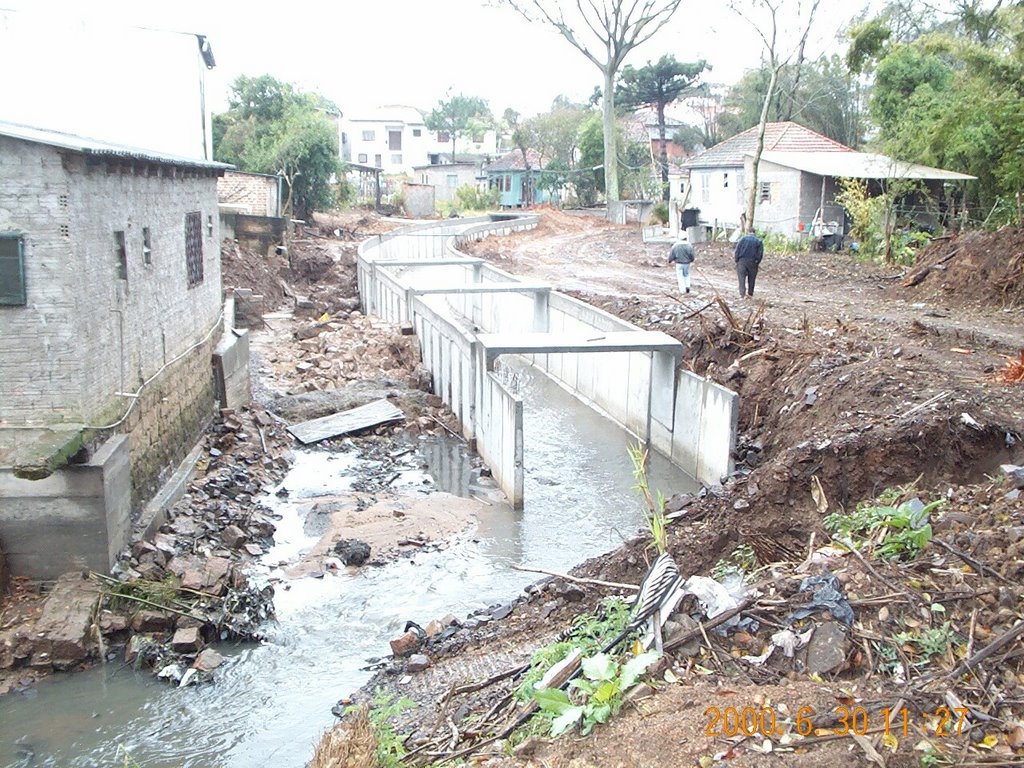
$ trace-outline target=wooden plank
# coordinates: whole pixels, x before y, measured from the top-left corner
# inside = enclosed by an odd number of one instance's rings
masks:
[[[297,439],[304,444],[314,443],[329,438],[388,422],[404,419],[404,413],[386,399],[379,399],[368,404],[288,427],[288,431]]]

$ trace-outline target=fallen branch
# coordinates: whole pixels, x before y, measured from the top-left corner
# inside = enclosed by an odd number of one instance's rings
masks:
[[[587,584],[606,587],[630,590],[635,592],[639,590],[639,586],[635,585],[604,581],[600,580],[576,577],[566,574],[522,566],[512,565],[511,569],[523,572],[537,573],[567,580],[574,583]]]
[[[982,574],[987,573],[997,579],[1007,584],[1012,584],[1013,582],[1003,576],[992,568],[979,561],[956,548],[937,538],[933,538],[932,542],[959,558],[977,572]]]

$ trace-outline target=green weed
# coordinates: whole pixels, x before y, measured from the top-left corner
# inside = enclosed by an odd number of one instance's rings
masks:
[[[405,739],[396,732],[392,724],[393,719],[405,711],[414,707],[416,703],[404,696],[396,699],[379,687],[374,693],[373,704],[369,709],[368,716],[376,744],[376,765],[382,768],[398,768],[407,753],[404,743]],[[346,714],[356,710],[361,707],[358,705],[347,708]]]
[[[728,559],[719,559],[711,570],[711,577],[719,582],[732,575],[739,575],[746,576],[754,572],[757,568],[757,557],[751,546],[747,544],[741,544],[733,550]]]
[[[661,655],[656,652],[647,652],[631,658],[622,665],[608,654],[600,653],[582,659],[581,664],[583,675],[569,683],[576,700],[562,689],[547,689],[533,692],[533,696],[541,710],[553,716],[551,723],[551,735],[556,737],[580,723],[583,736],[589,734],[597,724],[606,722],[620,710],[626,693],[636,681]]]
[[[926,666],[933,658],[945,658],[957,644],[957,636],[950,623],[946,622],[940,626],[922,629],[906,629],[891,636],[888,640],[874,644],[880,660],[880,670],[887,672],[892,672],[901,667],[905,659],[914,669]]]
[[[515,696],[521,703],[530,700],[534,691],[534,684],[539,682],[551,667],[565,658],[575,648],[579,648],[584,655],[597,652],[608,640],[621,632],[628,622],[630,606],[624,599],[612,597],[603,601],[598,615],[582,614],[576,617],[568,639],[546,645],[538,649],[533,655],[530,667],[516,691]]]
[[[928,521],[930,513],[946,501],[938,500],[915,510],[915,504],[908,501],[896,506],[866,502],[859,504],[852,513],[833,513],[824,519],[823,524],[838,540],[852,547],[869,549],[882,558],[894,560],[911,560],[919,554],[932,539],[932,528]]]
[[[652,494],[649,484],[647,469],[649,454],[640,442],[628,446],[629,456],[633,466],[633,473],[636,484],[634,488],[639,492],[644,503],[644,517],[655,547],[659,554],[667,552],[667,526],[668,522],[665,513],[665,499],[660,490]]]

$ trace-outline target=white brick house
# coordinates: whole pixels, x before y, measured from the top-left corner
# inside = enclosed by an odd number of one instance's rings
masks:
[[[84,562],[100,569],[126,536],[127,504],[140,505],[184,455],[212,417],[213,402],[210,354],[220,335],[222,304],[216,179],[230,166],[148,152],[0,121],[0,539],[5,542],[14,571],[32,572],[32,523],[57,515],[45,525],[68,533],[85,524],[73,539]],[[54,505],[53,496],[92,466],[101,480],[87,482],[77,501]],[[71,476],[59,478],[59,470],[82,443]],[[91,518],[103,514],[106,527]],[[127,489],[122,472],[131,472]],[[104,464],[92,464],[102,454]]]

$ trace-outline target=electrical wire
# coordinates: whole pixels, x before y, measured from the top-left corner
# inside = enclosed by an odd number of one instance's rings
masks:
[[[131,398],[131,402],[122,417],[113,423],[101,426],[95,425],[85,425],[83,429],[100,430],[112,429],[123,423],[128,417],[134,408],[143,390],[170,366],[207,342],[222,323],[224,313],[222,309],[216,321],[208,332],[202,339],[186,349],[170,360],[164,363],[154,374],[144,381],[134,393],[126,395]]]

